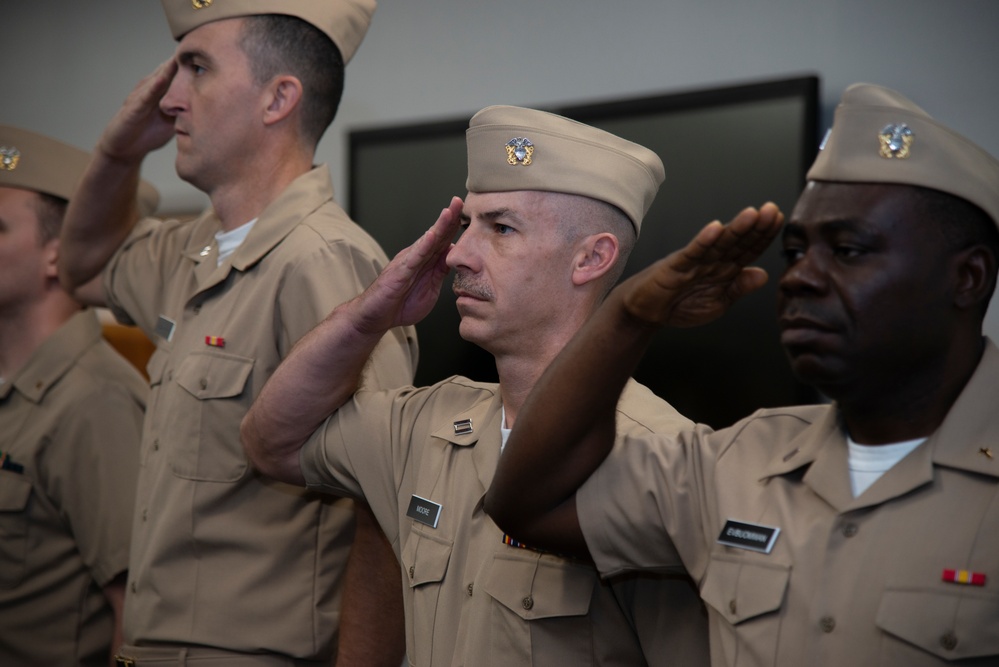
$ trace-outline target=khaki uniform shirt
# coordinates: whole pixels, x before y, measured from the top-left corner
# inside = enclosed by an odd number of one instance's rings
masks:
[[[414,666],[610,666],[643,664],[641,649],[613,587],[601,582],[593,566],[505,543],[503,533],[483,511],[482,500],[500,457],[501,402],[497,386],[454,377],[431,387],[380,392],[361,391],[337,411],[304,447],[299,460],[311,488],[365,498],[400,556],[403,575],[409,661]],[[675,627],[667,628],[674,640],[703,657],[708,647],[694,591],[682,580],[664,580],[645,584],[662,588],[636,593],[637,580],[622,583],[631,601],[673,593],[676,607],[688,610]],[[650,434],[653,429],[676,431],[691,423],[644,387],[633,383],[622,400],[618,420],[618,431]],[[635,624],[647,629],[658,623],[637,611]]]
[[[967,667],[999,663],[999,352],[990,341],[981,364],[937,432],[855,499],[851,493],[845,437],[833,405],[764,410],[716,434],[700,428],[681,435],[637,439],[613,453],[577,493],[579,519],[589,546],[601,572],[672,565],[679,554],[698,583],[711,617],[712,664],[736,666],[815,666],[874,665],[918,667],[956,663]],[[760,533],[759,525],[781,529],[770,553],[723,545],[718,540],[728,519],[750,525],[742,534]],[[982,585],[947,582],[949,569],[983,575]]]
[[[333,202],[328,170],[321,166],[295,180],[260,216],[242,245],[219,267],[214,236],[220,225],[211,210],[193,222],[143,220],[104,272],[108,300],[119,319],[136,323],[158,346],[147,366],[152,393],[144,426],[124,632],[127,645],[195,645],[239,652],[267,652],[301,658],[328,659],[334,651],[339,615],[339,590],[353,529],[352,505],[261,477],[249,467],[240,442],[239,423],[267,379],[296,342],[336,306],[363,291],[387,261],[382,249]],[[380,387],[410,383],[415,365],[415,334],[409,328],[388,333],[372,357],[364,381]]]
[[[0,505],[0,664],[8,667],[42,665],[107,665],[113,628],[113,613],[101,589],[126,569],[142,417],[147,387],[141,376],[103,340],[100,326],[92,310],[75,315],[40,346],[16,376],[0,384]]]

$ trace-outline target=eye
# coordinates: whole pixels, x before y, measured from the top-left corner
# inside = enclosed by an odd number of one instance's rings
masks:
[[[833,251],[836,256],[843,259],[854,259],[866,254],[866,249],[856,245],[841,244],[834,247]]]
[[[494,231],[498,234],[502,235],[506,235],[515,231],[512,227],[501,223],[495,223],[494,226]]]
[[[786,264],[789,265],[800,259],[804,254],[805,250],[803,247],[789,244],[785,244],[781,252],[783,258]]]

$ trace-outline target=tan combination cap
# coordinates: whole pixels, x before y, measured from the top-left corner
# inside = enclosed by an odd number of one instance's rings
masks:
[[[70,200],[90,160],[90,154],[76,147],[31,131],[7,125],[0,125],[0,186],[26,189]],[[153,214],[159,202],[159,192],[149,183],[141,180],[138,195],[140,212],[144,217]]]
[[[842,182],[872,182],[914,185],[933,189],[960,197],[980,207],[999,225],[999,161],[975,144],[931,118],[925,111],[896,91],[872,84],[857,83],[847,88],[835,113],[833,125],[815,161],[807,175],[808,180]]]
[[[536,110],[510,106],[490,106],[473,115],[466,133],[468,163],[467,190],[471,192],[499,192],[525,190],[547,191],[586,196],[606,202],[619,208],[629,217],[638,233],[643,219],[664,179],[664,167],[659,157],[651,150],[607,132],[558,115]]]
[[[376,7],[376,0],[161,0],[173,37],[178,41],[191,30],[209,22],[225,19],[256,15],[278,14],[296,17],[309,23],[330,37],[340,51],[344,64],[348,63],[356,52],[367,30]]]

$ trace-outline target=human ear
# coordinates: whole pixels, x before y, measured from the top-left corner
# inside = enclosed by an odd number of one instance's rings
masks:
[[[268,125],[286,119],[300,103],[303,92],[302,84],[297,77],[289,76],[280,76],[272,80],[266,88],[267,96],[264,112],[264,123]]]
[[[982,245],[975,245],[957,253],[955,259],[956,276],[955,287],[955,304],[958,308],[965,309],[972,308],[989,298],[993,290],[996,279],[997,265],[997,259],[990,250]]]
[[[617,238],[612,234],[606,232],[586,237],[581,243],[574,257],[572,280],[576,287],[598,279],[603,276],[613,268],[619,257],[619,243]]]

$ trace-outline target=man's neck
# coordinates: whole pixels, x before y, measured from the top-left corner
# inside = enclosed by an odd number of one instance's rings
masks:
[[[940,426],[980,363],[985,347],[983,338],[979,338],[977,345],[971,342],[965,347],[953,346],[949,357],[907,378],[898,378],[896,383],[879,388],[872,383],[861,395],[836,397],[840,412],[849,433],[858,443],[872,445],[900,442],[929,436]]]
[[[283,193],[292,182],[312,169],[311,156],[300,156],[296,159],[277,160],[248,175],[245,174],[235,182],[221,184],[208,193],[213,209],[218,217],[223,231],[231,231],[256,218],[274,201]]]
[[[29,362],[32,356],[40,346],[80,309],[79,305],[67,297],[57,298],[43,305],[35,304],[21,309],[0,313],[0,377],[10,380]]]

